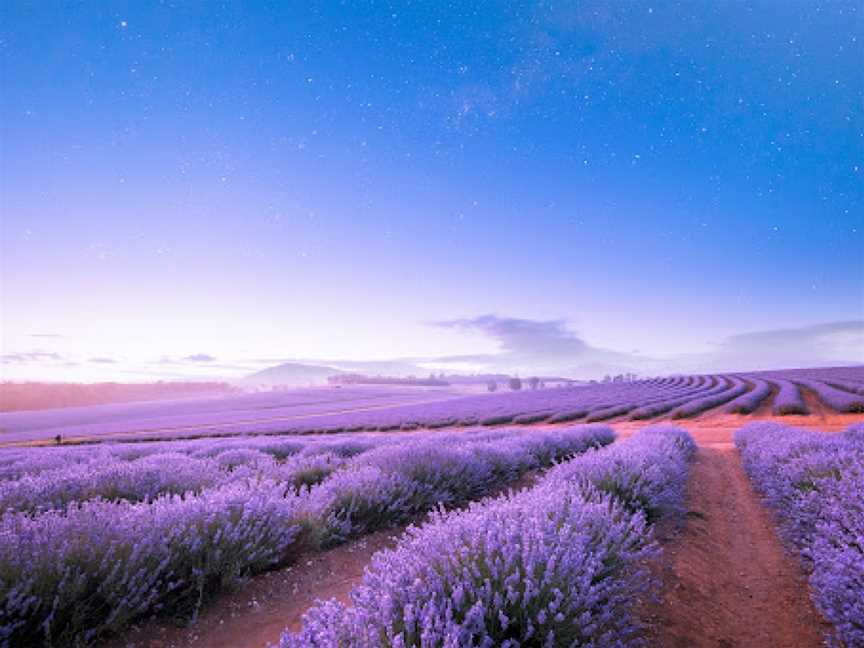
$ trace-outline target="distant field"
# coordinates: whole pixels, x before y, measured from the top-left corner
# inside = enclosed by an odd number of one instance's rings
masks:
[[[846,415],[864,412],[864,368],[855,367],[730,374],[677,376],[629,382],[467,395],[455,388],[432,388],[377,386],[328,387],[149,403],[135,403],[0,414],[0,444],[47,441],[59,434],[67,441],[159,439],[252,434],[301,434],[448,428],[458,426],[584,422],[675,420],[718,415],[811,417],[829,414]]]
[[[140,436],[203,435],[256,429],[262,425],[289,428],[297,419],[412,403],[453,399],[465,393],[457,388],[431,388],[376,386],[304,388],[253,394],[237,394],[145,402],[121,403],[30,411],[0,413],[0,444],[51,439],[59,434],[69,441],[119,435],[125,438]]]
[[[161,400],[223,395],[241,392],[238,388],[223,382],[185,382],[125,383],[107,382],[82,384],[78,383],[21,382],[5,381],[0,384],[0,412],[41,410],[46,409],[105,404]]]

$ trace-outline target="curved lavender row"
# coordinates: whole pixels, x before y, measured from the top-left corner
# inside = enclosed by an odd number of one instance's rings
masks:
[[[748,378],[754,385],[752,390],[744,393],[730,401],[724,408],[724,412],[747,414],[754,412],[771,393],[771,386],[764,380],[756,378]]]
[[[723,377],[707,376],[691,376],[681,386],[667,390],[661,395],[656,394],[621,405],[604,405],[600,408],[589,411],[586,421],[591,422],[603,421],[619,416],[636,412],[647,412],[657,408],[666,411],[664,404],[671,402],[680,403],[689,402],[691,399],[713,393],[725,384]],[[647,415],[640,418],[649,418]]]
[[[847,391],[856,394],[860,394],[864,395],[864,384],[849,381],[825,379],[821,381],[833,387]]]
[[[775,379],[770,380],[778,387],[778,391],[775,396],[772,410],[773,414],[781,416],[785,415],[796,414],[805,415],[809,414],[809,410],[804,402],[800,391],[797,385],[788,380],[780,379]]]
[[[370,648],[384,646],[462,647],[497,646],[628,646],[640,643],[631,610],[636,598],[651,586],[645,560],[658,552],[647,520],[663,512],[681,510],[692,442],[685,432],[666,428],[641,432],[629,440],[583,456],[557,468],[535,488],[476,504],[461,512],[437,512],[424,527],[411,527],[395,549],[376,554],[360,585],[351,592],[352,608],[333,600],[319,604],[304,615],[304,628],[298,635],[284,634],[279,644],[281,648]]]
[[[782,534],[798,547],[809,571],[815,602],[824,616],[835,626],[838,636],[846,646],[864,646],[864,491],[864,423],[853,426],[843,433],[832,435],[793,428],[774,423],[754,423],[737,430],[735,439],[747,473],[780,519]]]
[[[713,379],[697,380],[694,384],[667,391],[664,395],[657,395],[618,405],[604,405],[598,409],[590,410],[585,421],[589,423],[604,421],[633,412],[635,410],[644,411],[652,406],[672,400],[685,402],[700,395],[711,393],[714,388]]]
[[[90,501],[35,515],[11,512],[0,516],[0,645],[71,645],[92,640],[108,632],[116,632],[138,616],[159,610],[178,613],[199,608],[204,596],[252,574],[292,560],[302,549],[335,543],[362,532],[403,521],[442,502],[457,504],[487,493],[524,472],[611,442],[615,434],[606,426],[587,426],[533,433],[462,435],[468,442],[448,447],[437,438],[409,437],[404,444],[385,445],[359,456],[314,489],[296,492],[271,474],[248,474],[222,486],[206,489],[197,495],[162,496],[149,503]],[[296,459],[312,461],[326,455],[307,455]]]
[[[642,420],[662,415],[693,400],[693,395],[688,395],[658,401],[633,410],[630,414],[631,420]],[[716,382],[708,383],[708,387],[699,391],[700,397],[708,397],[722,392],[727,389],[728,383],[725,378],[720,377]]]
[[[675,408],[670,414],[671,418],[676,419],[692,417],[725,403],[745,393],[748,389],[747,384],[739,378],[735,377],[731,377],[727,379],[729,382],[729,387],[717,393],[692,400]]]
[[[798,380],[797,382],[814,392],[822,403],[839,412],[853,413],[864,412],[864,396],[852,393],[832,387],[822,382],[810,380]]]

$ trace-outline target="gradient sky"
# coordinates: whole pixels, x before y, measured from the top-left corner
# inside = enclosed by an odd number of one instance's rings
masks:
[[[0,129],[3,376],[16,378],[77,379],[236,375],[286,359],[448,358],[487,355],[508,352],[507,323],[576,341],[560,371],[601,363],[579,355],[586,349],[669,360],[717,355],[747,334],[780,332],[782,340],[822,340],[802,356],[760,355],[775,338],[747,347],[753,364],[864,360],[864,5],[855,1],[533,2],[7,2],[2,3]]]

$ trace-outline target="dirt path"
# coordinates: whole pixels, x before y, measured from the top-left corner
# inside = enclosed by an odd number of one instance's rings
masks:
[[[812,606],[805,578],[793,557],[786,553],[774,530],[769,516],[753,491],[735,450],[723,447],[700,447],[693,466],[688,496],[690,512],[684,530],[664,547],[663,574],[663,601],[652,620],[654,638],[650,645],[666,648],[810,648],[824,645],[822,639],[828,627]]]
[[[393,546],[403,529],[397,528],[372,534],[350,544],[325,552],[310,555],[294,566],[257,576],[235,592],[222,595],[204,609],[196,622],[188,627],[179,627],[164,620],[146,621],[139,627],[131,629],[119,637],[104,644],[101,648],[264,648],[277,642],[285,629],[300,630],[303,614],[319,599],[335,598],[347,602],[350,590],[357,584],[375,552]]]

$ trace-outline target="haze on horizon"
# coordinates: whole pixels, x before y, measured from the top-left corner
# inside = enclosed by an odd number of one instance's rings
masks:
[[[864,363],[864,19],[860,2],[605,2],[433,3],[147,4],[85,1],[74,6],[13,0],[0,6],[0,318],[0,373],[3,379],[124,380],[238,377],[288,360],[400,373],[422,370],[547,372],[588,379],[610,372],[722,371]]]

